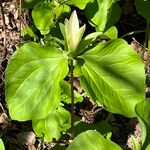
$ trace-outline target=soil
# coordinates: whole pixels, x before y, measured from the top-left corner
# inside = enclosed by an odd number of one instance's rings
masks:
[[[56,144],[62,144],[67,145],[69,137],[67,140],[62,139],[57,142],[50,142],[46,143],[41,139],[37,137],[33,131],[31,121],[25,122],[19,122],[11,120],[8,113],[7,106],[5,101],[4,82],[5,68],[6,70],[7,63],[11,56],[21,44],[25,42],[31,38],[21,37],[20,32],[21,26],[28,25],[32,24],[32,20],[30,15],[30,11],[28,10],[19,9],[19,3],[15,0],[8,0],[6,1],[2,1],[2,5],[3,9],[0,14],[0,136],[3,140],[6,148],[6,150],[47,150],[52,148]],[[75,106],[75,113],[81,120],[90,124],[94,124],[102,120],[106,120],[112,127],[112,136],[111,140],[119,144],[119,145],[123,145],[123,149],[132,149],[131,135],[132,135],[140,140],[141,136],[141,129],[137,119],[135,118],[130,119],[120,115],[112,114],[90,102],[89,97],[85,97],[83,102]],[[116,25],[118,29],[119,37],[129,32],[138,30],[145,29],[146,25],[145,21],[136,11],[133,0],[122,1],[124,0],[118,2],[122,9],[122,15],[120,20]],[[141,33],[124,37],[124,39],[128,41],[141,57],[141,58],[145,64],[145,69],[149,77],[150,71],[150,61],[147,49],[143,47],[145,33]],[[79,91],[77,92],[82,92],[82,88],[80,86],[77,78],[74,78],[74,87]],[[150,82],[148,78],[147,79],[146,97],[150,97]],[[5,19],[5,27],[3,22]],[[71,106],[65,106],[68,108]]]

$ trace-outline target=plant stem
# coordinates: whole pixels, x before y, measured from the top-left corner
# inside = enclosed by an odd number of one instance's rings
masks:
[[[6,33],[6,29],[5,18],[3,9],[2,0],[0,0],[0,6],[2,17],[3,26],[4,34],[4,50],[6,50],[6,38],[7,34]]]
[[[19,0],[19,22],[20,30],[19,28],[20,32],[20,36],[19,34],[20,38],[20,44],[21,42],[21,28],[22,30],[21,26],[22,24],[21,23],[22,17],[21,19],[22,13],[22,0]]]
[[[136,31],[133,31],[125,34],[120,37],[123,38],[127,36],[129,36],[135,34],[146,32],[146,30],[140,30]]]
[[[71,139],[75,138],[74,137],[74,93],[73,80],[73,59],[70,59],[70,69],[71,77],[70,75],[71,85]]]
[[[150,33],[149,24],[149,20],[147,20],[146,31],[145,36],[144,49],[145,49],[147,45],[148,47],[148,52],[150,55]],[[149,58],[149,54],[146,59],[148,60]],[[144,56],[144,53],[143,54]]]
[[[150,54],[150,25],[148,21],[148,50]]]
[[[145,37],[144,47],[145,49],[147,44],[148,38],[149,26],[149,21],[147,20],[146,30]]]

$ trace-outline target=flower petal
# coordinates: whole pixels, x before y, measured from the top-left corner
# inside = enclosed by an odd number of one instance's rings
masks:
[[[67,18],[66,20],[65,18],[65,29],[66,37],[66,41],[68,48],[69,51],[70,49],[70,45],[72,36],[71,31],[70,23]]]
[[[76,11],[74,10],[72,14],[71,15],[70,20],[69,18],[70,27],[72,31],[73,32],[77,32],[79,29],[79,23]]]
[[[66,39],[66,34],[65,29],[65,25],[61,23],[59,23],[60,29],[63,35],[64,39],[65,41]]]
[[[83,26],[77,31],[75,36],[73,36],[73,47],[72,51],[75,51],[76,50],[78,46],[85,31],[85,25]]]

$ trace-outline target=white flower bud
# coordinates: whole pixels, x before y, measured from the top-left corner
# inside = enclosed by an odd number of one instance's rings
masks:
[[[76,51],[77,48],[83,35],[85,31],[85,25],[80,28],[79,27],[79,22],[76,11],[73,11],[69,20],[67,19],[65,20],[65,24],[60,23],[60,28],[65,40],[67,44],[68,50],[73,52]]]

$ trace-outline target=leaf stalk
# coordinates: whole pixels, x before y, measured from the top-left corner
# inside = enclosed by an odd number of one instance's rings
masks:
[[[73,59],[70,59],[70,74],[71,88],[71,139],[75,138],[74,137],[74,93],[73,80],[73,76],[74,78],[73,73],[73,68],[74,70],[73,65]]]

